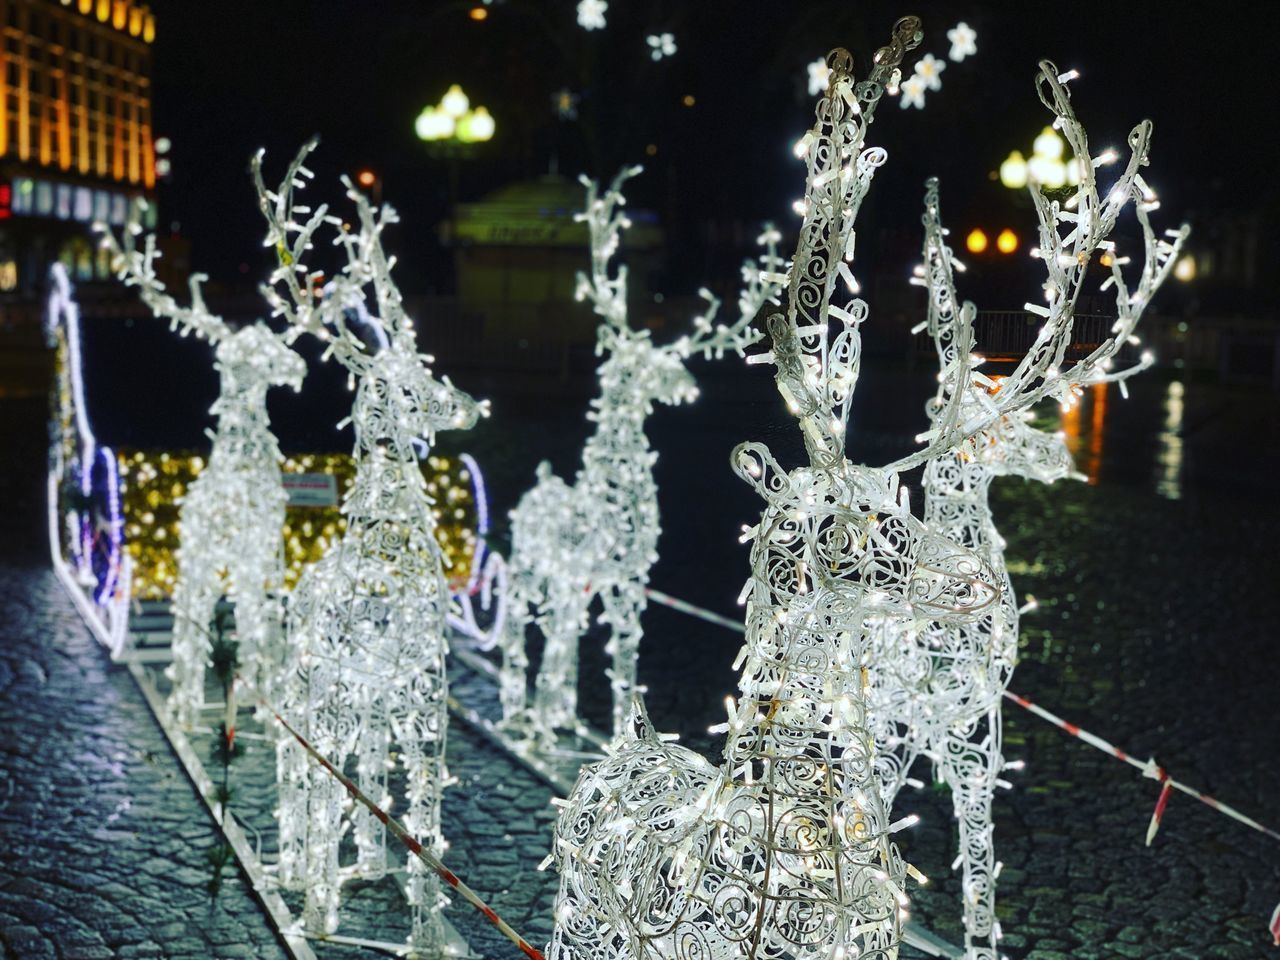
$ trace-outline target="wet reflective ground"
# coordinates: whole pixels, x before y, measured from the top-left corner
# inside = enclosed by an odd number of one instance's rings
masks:
[[[1043,486],[999,480],[993,497],[1017,591],[1037,595],[1041,609],[1023,620],[1022,659],[1012,688],[1141,757],[1152,756],[1176,775],[1271,825],[1280,820],[1280,717],[1275,706],[1280,667],[1274,654],[1280,610],[1275,546],[1280,535],[1273,471],[1280,465],[1280,396],[1266,389],[1151,376],[1134,383],[1130,400],[1091,394],[1061,423],[1090,482]],[[1268,954],[1267,918],[1280,897],[1280,845],[1176,793],[1152,848],[1142,843],[1159,787],[1133,770],[1012,706],[1007,712],[1007,754],[1028,764],[996,806],[1001,914],[1009,957],[1039,960],[1085,957],[1260,957]],[[654,587],[729,615],[749,568],[738,530],[758,517],[761,504],[728,470],[729,451],[742,439],[764,440],[785,465],[798,463],[799,441],[765,370],[729,373],[698,362],[704,394],[692,407],[658,410],[651,419],[664,528]],[[571,477],[589,425],[584,418],[588,385],[527,384],[457,372],[456,381],[493,401],[494,417],[467,437],[441,437],[444,452],[469,450],[486,466],[495,516],[500,518],[529,486],[539,459]],[[713,754],[717,744],[705,728],[723,719],[723,696],[734,691],[738,634],[651,606],[640,665],[655,723]],[[8,579],[14,589],[43,564],[43,403],[7,403],[0,411],[2,530]],[[910,450],[931,385],[926,367],[909,374],[867,361],[850,422],[854,457],[879,464]],[[915,914],[953,942],[960,939],[948,796],[928,786],[902,802],[924,819],[903,841],[909,856],[932,880],[928,890],[915,893]],[[18,903],[24,865],[16,851],[75,846],[78,830],[95,830],[74,817],[59,821],[59,835],[41,838],[39,822],[6,823],[0,890]],[[584,643],[584,706],[602,726],[606,716],[599,636]],[[49,764],[23,763],[23,779],[66,780],[57,765],[79,765],[75,751],[56,750],[60,727],[48,726]],[[492,872],[479,835],[458,845],[458,871]],[[478,766],[463,777],[486,807],[511,802],[502,789],[484,790]],[[125,858],[110,874],[127,887],[132,847],[106,845],[95,856]],[[0,645],[19,664],[24,633],[0,624]],[[549,876],[536,875],[530,897],[546,905]],[[22,716],[24,697],[5,708],[6,723]],[[34,839],[27,847],[10,847],[11,828]],[[510,818],[533,817],[523,804],[510,807]],[[181,952],[155,940],[160,956]],[[183,921],[188,895],[172,919]]]

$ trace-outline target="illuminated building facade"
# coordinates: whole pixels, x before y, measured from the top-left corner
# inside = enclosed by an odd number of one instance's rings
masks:
[[[109,265],[89,230],[94,220],[122,225],[131,199],[138,196],[153,198],[156,176],[151,100],[151,45],[155,36],[155,18],[147,6],[133,0],[0,0],[0,179],[0,313],[11,330],[44,285],[48,264],[61,259],[74,282],[109,278]]]

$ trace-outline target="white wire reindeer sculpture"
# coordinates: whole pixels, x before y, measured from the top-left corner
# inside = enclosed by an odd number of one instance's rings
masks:
[[[1002,592],[1000,604],[974,622],[914,624],[889,634],[877,657],[887,668],[878,671],[872,698],[885,803],[891,806],[917,756],[931,758],[941,780],[949,786],[958,825],[966,949],[969,960],[995,960],[1000,929],[995,917],[995,861],[991,799],[1003,770],[1001,705],[1016,662],[1019,612],[1003,557],[1004,542],[995,526],[989,504],[990,485],[996,476],[1018,476],[1047,483],[1078,474],[1061,435],[1036,430],[1026,414],[1004,416],[979,434],[965,448],[931,460],[924,469],[924,520],[930,528],[979,554],[997,576]],[[974,312],[972,303],[958,304],[953,271],[955,262],[942,225],[936,180],[929,181],[926,192],[923,284],[928,292],[928,326],[943,370],[957,370],[958,330]],[[1148,218],[1158,203],[1140,178],[1133,178],[1140,195],[1135,205],[1144,240],[1145,259],[1137,287],[1131,293],[1123,276],[1124,259],[1117,256],[1107,286],[1115,286],[1117,298],[1116,342],[1135,342],[1135,326],[1176,260],[1187,230],[1173,232],[1171,242],[1157,238]],[[945,377],[929,412],[936,422],[952,394],[960,395],[960,418],[979,416],[1000,384],[977,376],[965,384]],[[1150,355],[1120,371],[1106,364],[1078,365],[1061,376],[1070,385],[1069,404],[1085,385],[1126,379],[1151,365]],[[1049,108],[1081,157],[1089,157],[1086,136],[1061,88],[1050,86]],[[1077,257],[1077,253],[1042,221],[1042,256],[1048,263]],[[1096,207],[1096,168],[1109,158],[1105,155],[1086,169],[1072,206],[1081,207],[1080,191],[1093,192],[1092,205]],[[1072,299],[1085,278],[1082,273],[1070,279]],[[1137,127],[1130,141],[1145,146],[1147,134]],[[1052,64],[1041,64],[1042,78],[1057,77]],[[1057,287],[1051,271],[1048,291]]]
[[[430,371],[431,358],[417,352],[413,323],[405,314],[382,243],[383,230],[398,219],[388,205],[376,209],[346,181],[347,195],[356,205],[357,229],[338,233],[346,263],[327,289],[324,308],[310,309],[316,277],[300,262],[326,212],[293,205],[292,189],[311,175],[302,164],[314,143],[298,154],[280,191],[269,192],[262,183],[259,155],[253,166],[260,200],[280,262],[271,282],[287,292],[264,289],[277,313],[328,344],[328,353],[349,370],[357,385],[352,413],[357,471],[343,502],[347,530],[319,562],[307,569],[292,595],[288,615],[290,662],[279,711],[339,768],[354,757],[360,788],[385,802],[393,742],[407,774],[405,827],[439,855],[445,847],[440,825],[440,800],[446,781],[447,684],[445,670],[448,587],[419,455],[441,429],[469,429],[488,408]],[[306,890],[304,922],[308,931],[324,935],[337,929],[341,882],[349,877],[376,878],[386,872],[385,827],[361,808],[349,815],[357,851],[353,867],[340,870],[339,847],[343,833],[343,789],[323,770],[311,764],[290,737],[278,746],[280,879],[284,885]],[[442,898],[436,878],[410,857],[407,894],[412,908],[412,948],[427,955],[443,950]],[[378,347],[370,350],[351,325],[373,325]],[[293,220],[296,214],[311,215],[304,225]]]
[[[605,356],[598,373],[601,390],[588,415],[597,427],[583,448],[582,465],[572,486],[553,475],[545,462],[538,467],[536,484],[511,512],[512,550],[507,570],[506,621],[499,638],[503,660],[499,676],[504,723],[514,731],[552,742],[558,729],[574,730],[582,727],[577,715],[578,649],[593,598],[599,596],[605,609],[600,621],[609,625],[614,734],[623,731],[636,683],[636,669],[649,571],[655,561],[660,527],[653,453],[643,427],[656,402],[674,404],[694,399],[698,390],[686,364],[696,354],[720,357],[728,350],[739,354],[760,336],[748,327],[760,308],[777,293],[777,284],[763,279],[756,263],[745,266],[739,316],[730,326],[714,322],[720,303],[708,290],[701,291],[709,306],[694,322],[694,331],[667,345],[654,345],[647,331],[633,330],[627,323],[627,277],[625,265],[610,274],[610,264],[627,225],[622,187],[640,168],[623,169],[601,197],[596,183],[583,177],[588,192],[586,210],[577,217],[588,224],[591,250],[591,275],[579,274],[577,297],[589,300],[603,321],[598,328],[597,353]],[[526,626],[533,620],[547,640],[531,706],[527,702]],[[778,271],[777,232],[769,225],[760,238],[766,271]]]
[[[280,471],[282,456],[268,417],[266,398],[268,387],[287,386],[299,390],[307,368],[285,338],[260,321],[236,329],[207,309],[200,286],[207,277],[197,273],[190,278],[190,306],[179,305],[156,276],[157,251],[154,235],[147,235],[140,249],[137,244],[144,205],[135,203],[120,240],[100,224],[104,246],[112,253],[119,278],[136,289],[145,305],[183,336],[193,333],[215,345],[215,367],[220,377],[220,393],[211,410],[217,421],[208,462],[186,492],[179,513],[178,572],[172,602],[174,621],[171,664],[166,673],[173,683],[168,702],[176,720],[187,726],[195,722],[204,702],[205,675],[211,648],[210,625],[220,598],[225,594],[233,601],[241,680],[251,689],[250,697],[268,694],[283,653],[280,595],[284,582],[283,531],[287,498]]]
[[[855,214],[885,153],[862,145],[885,83],[921,35],[917,18],[903,18],[866,80],[855,84],[846,51],[829,56],[832,75],[814,127],[802,142],[809,158],[804,223],[790,275],[788,313],[768,318],[779,391],[800,423],[810,463],[786,473],[761,444],[742,444],[734,454],[734,467],[768,502],[761,522],[746,534],[753,541],[739,703],[730,707],[724,765],[718,770],[688,750],[662,742],[640,714],[637,735],[617,744],[610,758],[585,768],[558,821],[556,851],[561,877],[551,958],[572,958],[888,958],[896,955],[905,905],[903,865],[888,837],[907,820],[889,824],[879,784],[868,693],[883,665],[874,658],[878,640],[909,622],[972,622],[997,610],[1002,584],[981,556],[912,517],[898,488],[898,473],[972,446],[972,437],[1050,395],[1064,400],[1089,372],[1104,370],[1128,334],[1123,325],[1065,377],[1060,369],[1071,341],[1075,297],[1085,269],[1134,191],[1150,132],[1145,125],[1134,132],[1134,156],[1106,201],[1088,186],[1073,212],[1042,202],[1043,250],[1071,252],[1049,266],[1053,284],[1040,337],[999,390],[974,411],[965,404],[973,380],[971,310],[961,312],[945,380],[955,383],[918,452],[881,468],[854,466],[843,453],[848,405],[857,377],[864,301],[833,302],[838,281],[853,282],[849,267]],[[1066,94],[1055,68],[1042,64],[1042,96],[1056,109],[1067,110]],[[1070,220],[1072,231],[1061,239],[1057,224]]]

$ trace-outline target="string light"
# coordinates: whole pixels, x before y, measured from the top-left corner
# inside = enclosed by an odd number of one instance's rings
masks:
[[[49,469],[47,477],[47,521],[53,567],[100,640],[115,657],[121,655],[127,639],[130,596],[129,558],[122,550],[123,528],[115,454],[97,441],[89,419],[83,385],[79,311],[65,267],[59,262],[50,267],[48,296],[45,307],[45,337],[54,349],[53,411],[50,434]]]
[[[356,473],[342,503],[348,527],[318,562],[306,569],[292,596],[288,613],[289,660],[282,685],[280,713],[339,768],[354,758],[359,787],[386,807],[392,745],[397,749],[407,780],[404,826],[438,857],[446,847],[440,825],[440,798],[446,782],[447,683],[444,663],[448,586],[430,498],[418,459],[441,429],[469,429],[488,408],[430,372],[430,358],[417,352],[414,330],[390,273],[395,260],[384,253],[381,233],[398,218],[388,205],[376,209],[344,178],[359,228],[343,231],[340,220],[294,203],[293,191],[313,175],[302,165],[315,143],[303,147],[275,192],[263,184],[260,152],[253,163],[255,185],[279,264],[263,294],[294,329],[316,335],[356,381],[353,409]],[[305,891],[303,923],[312,934],[331,934],[337,929],[341,881],[339,851],[344,831],[341,787],[324,770],[311,766],[297,741],[283,736],[278,743],[280,882]],[[430,955],[443,949],[442,896],[437,879],[415,858],[408,861],[406,890],[412,913],[410,949]],[[348,814],[357,857],[348,875],[372,880],[387,870],[386,829],[364,806]],[[325,222],[333,226],[346,261],[317,306],[313,294],[317,279],[302,263],[315,233]],[[375,345],[369,348],[356,329],[371,332]]]
[[[601,621],[609,626],[614,731],[622,733],[636,686],[636,670],[649,570],[655,561],[660,527],[653,465],[656,459],[643,428],[656,403],[676,404],[694,399],[698,391],[686,363],[695,354],[719,358],[727,351],[739,354],[761,336],[749,327],[758,310],[778,293],[778,282],[766,279],[782,266],[775,247],[781,235],[768,225],[758,240],[766,251],[759,261],[745,264],[737,319],[730,326],[715,321],[721,302],[704,288],[705,312],[694,319],[693,332],[668,345],[654,345],[647,331],[632,330],[627,319],[625,266],[611,273],[610,266],[628,223],[621,188],[640,168],[622,170],[602,196],[596,183],[585,178],[587,206],[576,218],[588,224],[592,271],[578,277],[577,298],[590,301],[603,321],[598,328],[597,353],[605,357],[598,370],[600,390],[588,416],[597,426],[583,448],[582,465],[572,487],[553,475],[545,462],[538,467],[536,485],[511,513],[512,542],[499,679],[505,726],[514,732],[553,744],[557,730],[577,730],[578,647],[593,597],[600,596],[605,609]],[[527,703],[526,625],[536,624],[547,639],[531,705]]]

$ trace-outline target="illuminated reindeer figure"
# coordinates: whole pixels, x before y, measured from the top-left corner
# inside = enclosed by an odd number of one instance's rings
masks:
[[[268,192],[261,181],[260,154],[253,167],[261,204],[280,263],[271,280],[288,292],[264,289],[277,313],[327,343],[329,354],[350,371],[357,384],[351,419],[355,435],[356,476],[342,503],[347,529],[321,560],[307,569],[292,595],[288,614],[289,668],[284,684],[281,713],[339,768],[354,756],[360,787],[386,802],[390,747],[394,740],[407,774],[405,827],[441,855],[440,802],[445,781],[447,708],[445,620],[449,601],[444,562],[418,457],[440,429],[469,429],[486,408],[429,370],[430,358],[417,352],[413,323],[405,314],[382,244],[382,232],[397,219],[391,207],[375,208],[344,180],[356,208],[357,229],[338,233],[347,262],[327,288],[322,309],[309,309],[317,276],[300,264],[300,254],[324,214],[323,207],[299,226],[291,190],[311,174],[301,165],[314,143],[301,151],[279,192]],[[304,922],[308,931],[322,935],[337,930],[341,881],[347,877],[376,878],[386,872],[385,827],[361,808],[350,814],[358,858],[352,869],[339,871],[343,790],[326,771],[309,763],[301,749],[287,737],[278,746],[280,879],[285,886],[306,889]],[[442,949],[441,897],[435,876],[410,857],[408,895],[413,914],[411,944],[426,955]],[[361,327],[370,326],[380,348],[370,351],[348,322],[358,318]]]
[[[627,324],[627,268],[610,275],[609,265],[627,225],[621,187],[640,167],[621,170],[603,196],[587,177],[587,207],[577,218],[588,224],[591,250],[591,276],[579,274],[577,299],[589,299],[604,322],[598,327],[597,354],[608,355],[598,368],[601,391],[588,415],[598,426],[583,448],[582,466],[572,487],[551,474],[548,463],[539,465],[536,486],[523,496],[511,515],[513,544],[508,573],[506,623],[500,638],[503,660],[499,678],[504,720],[509,729],[553,741],[556,729],[577,729],[578,646],[593,597],[600,596],[611,635],[605,650],[612,656],[611,680],[615,734],[623,731],[636,681],[636,667],[649,571],[655,560],[660,528],[653,453],[643,428],[655,402],[674,404],[693,399],[698,391],[686,363],[695,354],[722,356],[726,350],[740,352],[760,337],[748,325],[765,302],[777,292],[754,265],[744,268],[745,286],[739,301],[740,315],[731,326],[713,323],[720,301],[704,289],[709,309],[695,320],[693,333],[661,347]],[[532,606],[546,643],[531,710],[527,703],[525,632]],[[776,253],[777,232],[768,226],[759,241],[767,248],[761,260],[773,272],[781,265]]]
[[[183,336],[193,333],[215,345],[215,368],[220,376],[220,393],[211,410],[217,420],[208,461],[184,495],[179,520],[178,572],[172,602],[174,621],[171,664],[166,673],[173,683],[168,702],[176,720],[187,726],[195,722],[204,703],[205,673],[211,649],[210,626],[219,598],[226,593],[234,603],[241,680],[257,695],[266,695],[279,668],[283,645],[279,592],[284,588],[283,531],[287,498],[279,469],[282,456],[265,407],[267,389],[275,385],[300,389],[307,367],[284,338],[261,321],[235,329],[206,308],[200,287],[206,276],[197,273],[190,278],[190,306],[180,306],[157,278],[154,265],[159,255],[153,235],[147,235],[141,249],[136,246],[144,204],[135,204],[119,241],[102,225],[103,245],[112,253],[117,273],[126,285],[136,287],[144,304]]]
[[[912,625],[886,635],[889,642],[877,651],[877,681],[871,695],[885,803],[891,806],[913,761],[921,754],[931,759],[951,792],[958,825],[967,956],[972,960],[995,960],[1000,932],[995,919],[995,865],[991,803],[1003,767],[1001,703],[1016,661],[1019,613],[1003,556],[1004,542],[995,527],[989,504],[990,484],[996,476],[1018,476],[1046,483],[1077,474],[1062,436],[1034,429],[1025,413],[1005,415],[975,437],[969,446],[929,461],[924,470],[924,520],[931,529],[981,556],[1001,583],[1001,603],[973,622]],[[928,181],[926,194],[924,260],[920,282],[928,290],[928,327],[944,371],[958,370],[959,330],[967,327],[974,312],[973,304],[957,305],[952,256],[941,221],[936,179]],[[1158,205],[1140,178],[1132,178],[1140,194],[1135,210],[1144,236],[1145,262],[1136,291],[1129,292],[1117,257],[1108,284],[1117,287],[1117,318],[1112,343],[1133,342],[1135,325],[1175,262],[1187,230],[1177,231],[1171,243],[1156,238],[1148,214]],[[977,375],[966,384],[945,376],[929,411],[936,424],[952,395],[960,395],[959,418],[979,417],[999,384]],[[1066,403],[1072,403],[1083,386],[1125,379],[1150,366],[1150,355],[1124,370],[1110,371],[1109,354],[1099,354],[1097,363],[1077,365],[1061,376],[1071,387]],[[1084,132],[1060,87],[1048,86],[1053,95],[1047,102],[1080,157],[1090,157]],[[1045,218],[1053,208],[1042,205],[1042,258],[1051,263],[1078,255]],[[1097,209],[1095,169],[1106,157],[1085,171],[1074,207]],[[1085,277],[1082,272],[1066,278],[1065,292],[1073,299]],[[1140,126],[1130,138],[1136,149],[1144,148],[1149,134]],[[1056,68],[1042,63],[1042,77],[1057,81]],[[1049,289],[1055,289],[1060,278],[1051,269]],[[1079,192],[1093,192],[1084,207]],[[1106,234],[1094,234],[1100,247]]]
[[[761,444],[744,444],[734,453],[734,467],[769,503],[760,523],[746,534],[753,541],[740,702],[730,707],[724,765],[718,770],[688,750],[662,742],[640,712],[637,735],[617,744],[610,758],[585,768],[558,821],[555,855],[562,873],[551,958],[791,958],[895,957],[905,903],[903,865],[888,836],[905,822],[888,823],[877,770],[868,692],[883,665],[874,659],[878,639],[912,621],[970,623],[997,610],[1001,584],[982,557],[913,518],[898,488],[898,473],[973,445],[972,437],[1048,395],[1065,399],[1080,380],[1107,365],[1128,332],[1123,329],[1074,367],[1074,381],[1059,373],[1071,337],[1075,297],[1084,270],[1133,192],[1149,135],[1145,125],[1134,132],[1134,157],[1106,201],[1090,186],[1080,192],[1075,213],[1042,200],[1043,249],[1073,254],[1049,261],[1052,283],[1043,331],[1002,387],[975,411],[965,405],[972,377],[972,310],[960,313],[953,356],[943,378],[955,384],[917,453],[882,468],[854,466],[843,453],[848,404],[857,376],[864,302],[832,303],[838,280],[853,281],[847,264],[856,214],[884,152],[863,147],[865,131],[888,78],[920,37],[919,20],[907,17],[895,26],[892,43],[876,54],[870,78],[855,85],[847,52],[830,54],[831,77],[815,126],[802,142],[809,159],[804,222],[790,277],[788,314],[769,317],[779,391],[800,422],[810,463],[786,474]],[[1046,102],[1065,112],[1067,95],[1051,63],[1041,65]],[[1057,224],[1067,218],[1075,226],[1059,241]]]

